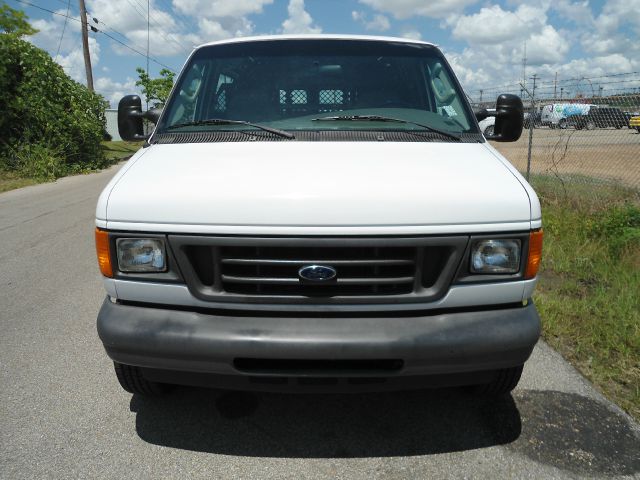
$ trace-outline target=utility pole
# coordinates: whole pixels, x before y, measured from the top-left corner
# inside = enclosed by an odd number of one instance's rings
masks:
[[[522,70],[522,76],[523,88],[526,88],[526,66],[527,62],[526,51],[526,41],[524,41],[523,46]]]
[[[148,0],[147,3],[147,45],[146,72],[149,76],[149,67],[150,45],[150,0]]]
[[[557,88],[557,80],[558,74],[556,70],[555,74],[554,87],[554,93],[553,97],[554,99],[556,98]]]
[[[483,89],[480,89],[479,91],[480,93],[479,102],[482,103],[483,91]]]
[[[147,75],[150,75],[149,70],[150,43],[150,0],[147,0],[147,46],[146,71]],[[149,110],[149,104],[148,99],[147,97],[146,104],[146,110]]]
[[[562,100],[563,96],[564,87],[561,87],[560,90],[560,100]]]
[[[87,15],[84,0],[79,0],[79,7],[80,13],[81,27],[83,50],[87,82],[87,87],[90,91],[94,91],[93,83],[92,70],[89,49],[88,38]]]
[[[532,104],[535,97],[536,83],[537,74],[532,74],[534,75],[530,78],[533,80],[532,95]]]

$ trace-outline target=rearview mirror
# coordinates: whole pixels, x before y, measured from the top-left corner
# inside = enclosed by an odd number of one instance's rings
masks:
[[[496,105],[496,109],[495,113],[490,113],[487,115],[493,115],[496,119],[494,127],[494,134],[486,137],[489,140],[501,142],[510,142],[518,140],[522,133],[524,118],[524,111],[522,101],[518,96],[510,94],[502,94],[497,98]]]
[[[146,119],[156,124],[161,114],[162,110],[157,108],[151,109],[145,112],[142,111],[142,103],[139,95],[128,95],[121,99],[118,106],[118,128],[120,136],[123,140],[130,141],[136,141],[145,140],[150,136],[144,135],[143,124],[143,119]]]

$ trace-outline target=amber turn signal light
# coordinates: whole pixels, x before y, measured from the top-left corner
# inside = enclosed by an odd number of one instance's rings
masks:
[[[524,277],[528,279],[534,278],[538,272],[542,256],[543,236],[543,230],[539,229],[539,230],[531,231],[530,233],[527,264]]]
[[[102,274],[107,277],[112,278],[113,274],[110,254],[109,235],[107,231],[96,228],[95,233],[95,237],[96,249],[99,267]]]

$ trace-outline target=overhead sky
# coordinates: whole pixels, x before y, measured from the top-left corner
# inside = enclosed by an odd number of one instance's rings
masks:
[[[573,90],[585,88],[622,91],[626,88],[638,87],[637,76],[623,75],[640,70],[640,0],[532,0],[528,1],[420,0],[149,0],[150,72],[155,77],[164,65],[178,72],[194,45],[235,36],[287,33],[339,33],[385,35],[421,39],[438,44],[443,50],[470,96],[475,99],[482,88],[486,95],[495,95],[503,86],[513,88],[523,80],[523,59],[526,44],[526,82],[535,73],[543,84],[551,85],[558,74],[558,80],[574,79]],[[146,65],[147,37],[147,0],[85,0],[90,22],[99,30],[89,34],[95,88],[115,106],[122,95],[135,92],[136,67]],[[32,42],[48,51],[72,78],[84,83],[85,79],[77,0],[7,0],[9,6],[25,10],[39,33],[30,38]]]

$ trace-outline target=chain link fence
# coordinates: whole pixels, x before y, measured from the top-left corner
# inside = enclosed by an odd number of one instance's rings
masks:
[[[523,173],[533,179],[542,178],[559,184],[566,189],[576,185],[609,186],[613,185],[640,191],[640,72],[606,75],[588,78],[584,77],[561,80],[530,77],[527,82],[488,88],[467,93],[475,107],[495,108],[495,100],[500,93],[512,93],[521,97],[525,108],[525,129],[519,141],[511,143],[494,143],[495,147]],[[480,125],[485,132],[492,125],[485,123]],[[597,194],[598,189],[594,188],[592,193]]]

